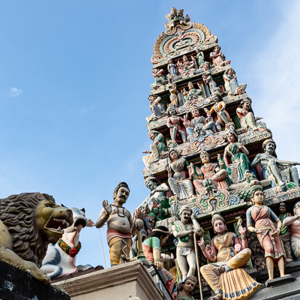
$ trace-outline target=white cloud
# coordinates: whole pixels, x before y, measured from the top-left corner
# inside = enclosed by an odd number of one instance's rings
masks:
[[[12,97],[16,97],[18,96],[23,92],[22,89],[14,87],[12,88],[11,88],[10,92],[10,96]]]
[[[256,48],[262,50],[256,52],[257,56],[249,71],[248,77],[252,74],[251,84],[252,88],[250,96],[252,99],[256,115],[264,117],[264,121],[271,130],[278,147],[277,152],[279,158],[289,160],[300,160],[299,150],[300,146],[300,140],[298,132],[300,125],[300,107],[299,94],[300,74],[299,70],[300,64],[300,57],[299,53],[300,45],[300,38],[299,34],[300,22],[299,14],[300,8],[300,2],[296,1],[290,3],[286,8],[281,23],[266,44],[258,44]]]

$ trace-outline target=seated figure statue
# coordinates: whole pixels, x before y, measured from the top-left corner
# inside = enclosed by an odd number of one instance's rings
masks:
[[[299,178],[298,171],[295,166],[300,164],[296,162],[285,161],[277,159],[277,156],[275,152],[276,147],[276,143],[272,139],[268,139],[263,142],[262,146],[264,151],[264,153],[257,154],[250,166],[252,168],[253,168],[260,164],[262,177],[264,179],[272,179],[272,184],[271,182],[272,187],[280,186],[281,190],[285,191],[286,189],[285,183],[293,181],[298,188],[299,186]]]

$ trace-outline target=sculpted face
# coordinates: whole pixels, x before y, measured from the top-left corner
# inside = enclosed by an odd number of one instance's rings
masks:
[[[202,153],[200,154],[200,158],[203,164],[204,163],[209,163],[210,162],[210,158],[208,154],[206,153]]]
[[[263,191],[258,190],[258,191],[255,192],[252,198],[252,200],[255,204],[262,205],[264,200],[264,196]]]
[[[193,109],[192,112],[192,116],[194,117],[198,117],[200,114],[198,109]]]
[[[184,210],[181,215],[181,221],[184,223],[190,222],[189,221],[191,218],[191,214],[192,214],[190,210]]]
[[[250,101],[246,101],[243,105],[243,109],[247,110],[248,112],[251,108],[251,104]]]
[[[156,183],[152,180],[150,180],[146,182],[146,187],[150,189],[151,190],[155,189],[157,187]]]
[[[149,133],[149,138],[152,140],[154,140],[156,136],[157,135],[153,133]]]
[[[170,109],[169,107],[169,111],[171,115],[175,115],[176,113],[175,108],[171,107]]]
[[[273,142],[269,142],[265,147],[265,151],[272,154],[273,152],[274,154],[275,148],[275,144]]]
[[[280,214],[281,212],[283,214],[287,212],[285,211],[287,211],[285,206],[281,205],[279,207]]]
[[[178,158],[178,155],[176,151],[171,151],[170,153],[170,157],[172,161],[173,161],[173,160]]]
[[[221,220],[216,220],[214,223],[214,231],[218,234],[224,234],[226,232],[226,228],[227,228],[225,223]]]
[[[194,282],[190,280],[186,280],[185,285],[184,283],[183,288],[186,292],[190,293],[194,290],[195,286],[195,283]]]
[[[129,196],[130,190],[125,187],[120,187],[117,193],[114,193],[114,202],[116,202],[120,204],[122,204],[126,203],[127,200]]]
[[[235,138],[234,134],[230,133],[229,133],[227,137],[229,143],[234,143],[235,142]]]

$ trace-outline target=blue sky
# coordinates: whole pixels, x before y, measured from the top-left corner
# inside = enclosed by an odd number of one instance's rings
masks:
[[[132,211],[149,195],[142,176],[142,151],[149,150],[150,141],[147,136],[145,117],[150,114],[148,98],[151,84],[154,80],[151,74],[152,65],[150,61],[155,40],[164,29],[165,16],[173,6],[185,9],[192,21],[203,23],[218,37],[224,54],[230,59],[240,82],[248,84],[247,91],[252,100],[256,115],[262,117],[274,134],[279,158],[290,160],[300,160],[298,152],[299,143],[298,134],[300,109],[298,100],[299,64],[299,3],[290,0],[283,5],[280,1],[124,1],[16,1],[0,1],[0,138],[0,198],[23,192],[42,192],[52,194],[58,202],[70,207],[85,207],[88,217],[95,221],[102,207],[102,199],[112,200],[112,194],[115,187],[120,181],[127,181],[131,189],[131,194],[125,207]],[[82,249],[77,259],[78,264],[104,265],[98,229],[86,228],[81,234]],[[109,258],[104,227],[102,234],[108,266]]]

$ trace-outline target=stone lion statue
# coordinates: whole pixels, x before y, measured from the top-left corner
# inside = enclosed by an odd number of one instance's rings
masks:
[[[50,195],[38,193],[22,193],[22,194],[10,196],[4,199],[0,199],[0,260],[29,273],[38,280],[46,284],[50,284],[50,279],[46,273],[39,268],[46,253],[48,244],[57,242],[62,237],[63,229],[70,226],[73,222],[72,211],[67,208],[55,204],[54,198]]]

